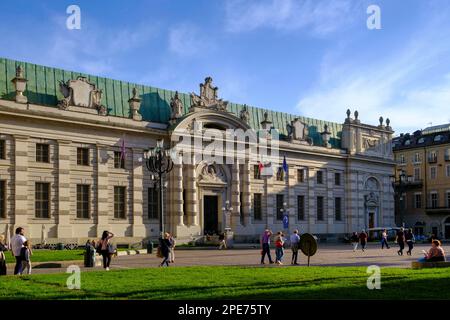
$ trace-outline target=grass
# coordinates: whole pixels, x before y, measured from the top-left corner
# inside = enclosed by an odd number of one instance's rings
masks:
[[[450,269],[426,269],[418,270],[394,268],[382,268],[381,273],[381,290],[368,290],[366,284],[368,276],[364,267],[298,267],[292,268],[264,267],[199,267],[155,268],[86,272],[81,274],[81,290],[67,290],[66,283],[69,274],[54,274],[23,276],[22,277],[6,276],[2,277],[0,283],[0,299],[283,299],[450,299]]]
[[[80,260],[84,260],[84,250],[53,250],[39,249],[35,249],[31,258],[32,263],[38,262],[59,261]],[[7,263],[11,263],[15,262],[15,258],[12,256],[11,252],[5,252]]]

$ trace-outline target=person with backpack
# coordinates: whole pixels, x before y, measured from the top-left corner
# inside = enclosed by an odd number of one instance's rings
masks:
[[[106,271],[109,271],[112,256],[115,252],[114,248],[110,242],[110,239],[114,237],[114,234],[107,231],[103,231],[102,238],[98,241],[97,246],[97,252],[98,252],[102,255],[103,259],[103,266]]]
[[[361,245],[362,249],[363,253],[364,252],[366,247],[368,238],[368,234],[366,233],[364,229],[363,229],[359,235],[359,241]]]
[[[412,256],[412,250],[414,246],[415,241],[415,237],[411,228],[405,233],[405,239],[408,246],[407,256],[408,255]]]

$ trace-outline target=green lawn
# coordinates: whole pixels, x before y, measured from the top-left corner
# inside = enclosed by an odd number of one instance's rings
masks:
[[[57,261],[80,260],[84,260],[84,250],[53,250],[38,249],[34,250],[31,259],[32,263],[39,262]],[[5,252],[5,254],[7,259],[7,263],[11,263],[15,262],[15,258],[12,256],[11,252]]]
[[[70,290],[65,287],[68,274],[35,275],[19,277],[9,276],[0,278],[0,299],[450,299],[450,269],[433,269],[417,270],[393,268],[382,268],[381,290],[368,290],[366,286],[367,277],[366,268],[358,267],[264,267],[178,267],[176,268],[156,268],[86,272],[81,274],[81,290]]]

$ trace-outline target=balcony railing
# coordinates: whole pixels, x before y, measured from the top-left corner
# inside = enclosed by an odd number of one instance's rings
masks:
[[[437,163],[437,156],[432,156],[434,157],[428,157],[428,163]]]

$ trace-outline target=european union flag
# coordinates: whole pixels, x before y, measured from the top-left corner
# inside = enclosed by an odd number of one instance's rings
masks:
[[[283,169],[287,174],[288,168],[288,166],[286,161],[286,157],[284,155],[283,164]]]
[[[289,218],[287,214],[283,216],[283,225],[284,229],[288,229],[289,227]]]

